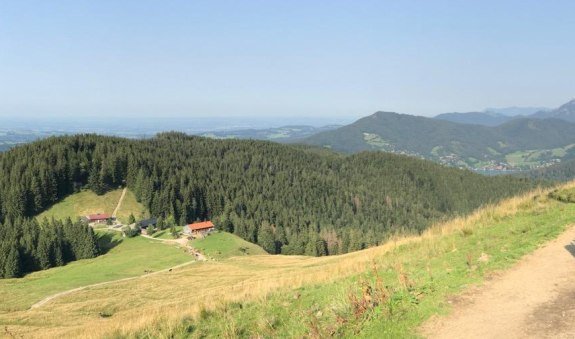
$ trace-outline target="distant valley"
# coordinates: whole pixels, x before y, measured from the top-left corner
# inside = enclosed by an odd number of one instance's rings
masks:
[[[217,131],[208,132],[199,134],[199,135],[212,138],[221,139],[247,139],[262,140],[282,142],[289,142],[299,140],[321,132],[333,130],[343,126],[339,125],[330,125],[321,127],[317,127],[305,125],[293,125],[274,128],[258,129],[240,129]]]

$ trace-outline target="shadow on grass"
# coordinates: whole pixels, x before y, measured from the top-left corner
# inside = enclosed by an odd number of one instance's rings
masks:
[[[98,235],[98,244],[101,254],[105,254],[115,247],[119,245],[123,240],[116,237],[118,236],[114,234],[109,232],[103,232],[99,234]]]
[[[574,258],[575,256],[575,241],[574,241],[569,244],[565,246],[565,248]]]

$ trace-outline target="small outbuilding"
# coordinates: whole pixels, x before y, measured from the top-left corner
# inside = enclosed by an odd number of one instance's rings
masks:
[[[148,219],[142,220],[137,223],[137,227],[138,226],[143,229],[147,229],[150,226],[155,227],[157,224],[157,218],[152,218]]]
[[[157,218],[152,218],[148,219],[142,220],[135,224],[140,229],[141,233],[145,235],[148,234],[148,229],[150,228],[154,229],[157,223]]]

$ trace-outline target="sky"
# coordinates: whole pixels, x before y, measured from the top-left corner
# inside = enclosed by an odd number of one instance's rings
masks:
[[[487,107],[524,106],[556,107],[575,97],[575,46],[573,42],[575,1],[431,1],[336,1],[290,1],[144,0],[52,1],[0,0],[0,124],[11,119],[66,119],[71,122],[86,119],[178,119],[214,118],[338,122],[355,119],[380,110],[430,116],[445,112],[482,110]]]

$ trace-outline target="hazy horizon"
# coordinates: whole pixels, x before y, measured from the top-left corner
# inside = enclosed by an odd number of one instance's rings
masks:
[[[568,1],[541,2],[533,1],[484,1],[480,2],[422,1],[303,2],[215,1],[210,2],[90,1],[17,2],[0,1],[0,117],[4,125],[10,121],[66,121],[79,125],[90,119],[103,120],[121,118],[134,124],[158,121],[205,119],[237,120],[253,127],[260,120],[276,121],[275,126],[293,123],[315,125],[347,123],[377,111],[385,111],[428,116],[449,112],[481,111],[488,107],[528,106],[556,107],[575,97],[573,57],[575,48],[570,42],[575,23],[571,18],[575,3]]]

